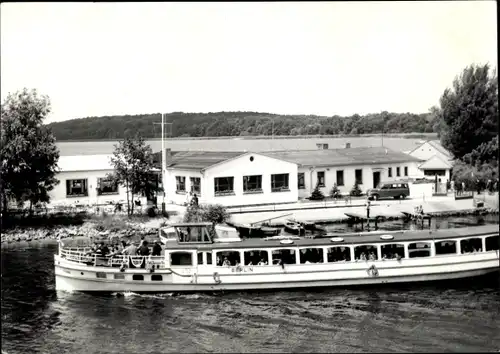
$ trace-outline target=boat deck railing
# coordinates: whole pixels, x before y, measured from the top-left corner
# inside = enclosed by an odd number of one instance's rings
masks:
[[[155,268],[162,268],[165,263],[165,256],[144,256],[138,255],[132,256],[119,254],[115,255],[102,256],[94,253],[90,247],[73,247],[71,248],[61,248],[59,254],[60,257],[73,262],[89,265],[102,266],[119,267],[123,265],[129,266],[131,265],[136,268],[144,268],[147,266],[151,266]]]

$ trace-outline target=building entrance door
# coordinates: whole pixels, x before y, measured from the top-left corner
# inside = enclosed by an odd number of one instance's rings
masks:
[[[377,172],[373,172],[373,188],[377,188],[380,182],[380,173],[379,171]]]

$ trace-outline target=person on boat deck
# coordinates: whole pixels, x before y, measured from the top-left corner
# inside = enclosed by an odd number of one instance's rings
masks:
[[[93,242],[95,243],[90,247],[90,250],[85,254],[88,255],[92,255],[96,253],[98,248],[98,246],[97,242]]]
[[[161,256],[162,248],[158,241],[155,241],[152,250],[152,256]]]
[[[223,266],[231,266],[231,264],[227,257],[224,257]]]
[[[267,265],[267,261],[266,263],[263,258],[258,262],[258,265]]]
[[[101,242],[97,249],[96,249],[95,253],[99,256],[107,256],[110,252],[109,253],[109,248],[103,243],[105,242]]]
[[[370,252],[369,256],[369,260],[374,261],[372,260],[376,260],[375,254],[372,252]]]
[[[131,244],[125,248],[122,252],[122,254],[133,256],[137,255],[137,249],[138,249],[135,243],[136,242],[131,242]]]
[[[121,251],[118,245],[114,245],[116,246],[113,246],[110,255],[109,253],[109,257],[113,257],[121,254]]]
[[[138,249],[137,250],[137,254],[140,255],[144,256],[148,256],[150,252],[148,245],[147,247],[147,242],[146,240],[142,240],[140,245]]]
[[[367,259],[366,255],[363,251],[360,256],[360,260],[367,260]]]

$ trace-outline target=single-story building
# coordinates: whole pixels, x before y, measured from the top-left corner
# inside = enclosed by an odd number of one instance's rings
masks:
[[[80,155],[76,156],[60,156],[58,163],[60,171],[55,177],[61,182],[55,186],[53,190],[49,192],[52,204],[80,204],[84,205],[105,204],[110,202],[125,201],[127,198],[125,188],[114,184],[105,177],[114,170],[110,160],[112,155]]]
[[[420,177],[433,178],[436,176],[441,183],[445,183],[451,180],[451,173],[453,166],[453,157],[451,153],[443,147],[439,141],[435,140],[430,140],[425,142],[409,152],[408,154],[424,161],[419,166]]]
[[[313,150],[279,151],[254,153],[250,152],[235,152],[195,151],[173,152],[167,149],[166,197],[165,201],[183,205],[187,200],[187,194],[191,191],[197,194],[200,203],[215,203],[229,206],[295,202],[300,198],[309,197],[318,183],[323,194],[328,195],[335,182],[342,194],[348,194],[356,181],[363,192],[375,187],[381,182],[392,181],[402,178],[415,177],[419,175],[418,166],[422,161],[412,156],[381,147],[361,148],[351,148],[348,144],[345,149],[327,149]],[[162,160],[158,157],[158,168]]]
[[[200,203],[221,204],[226,206],[280,203],[289,203],[298,201],[297,165],[262,153],[242,152],[191,151],[179,152],[172,152],[167,149],[166,195],[165,199],[166,203],[184,204],[187,200],[189,192],[195,193]],[[157,202],[162,202],[160,197]]]
[[[295,162],[298,166],[299,197],[304,198],[310,196],[317,184],[324,195],[328,195],[335,183],[342,194],[348,194],[356,182],[363,193],[367,193],[368,189],[377,187],[379,183],[393,181],[404,178],[415,178],[419,175],[418,166],[422,160],[409,155],[382,147],[367,147],[351,148],[347,143],[345,149],[326,149],[303,151],[285,151],[271,152],[267,154],[289,161]]]

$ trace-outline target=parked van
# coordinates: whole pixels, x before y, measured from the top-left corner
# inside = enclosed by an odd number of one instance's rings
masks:
[[[378,199],[387,198],[404,199],[410,195],[409,187],[407,183],[393,182],[388,182],[384,183],[381,183],[378,188],[370,189],[367,194],[369,199],[378,200]]]

